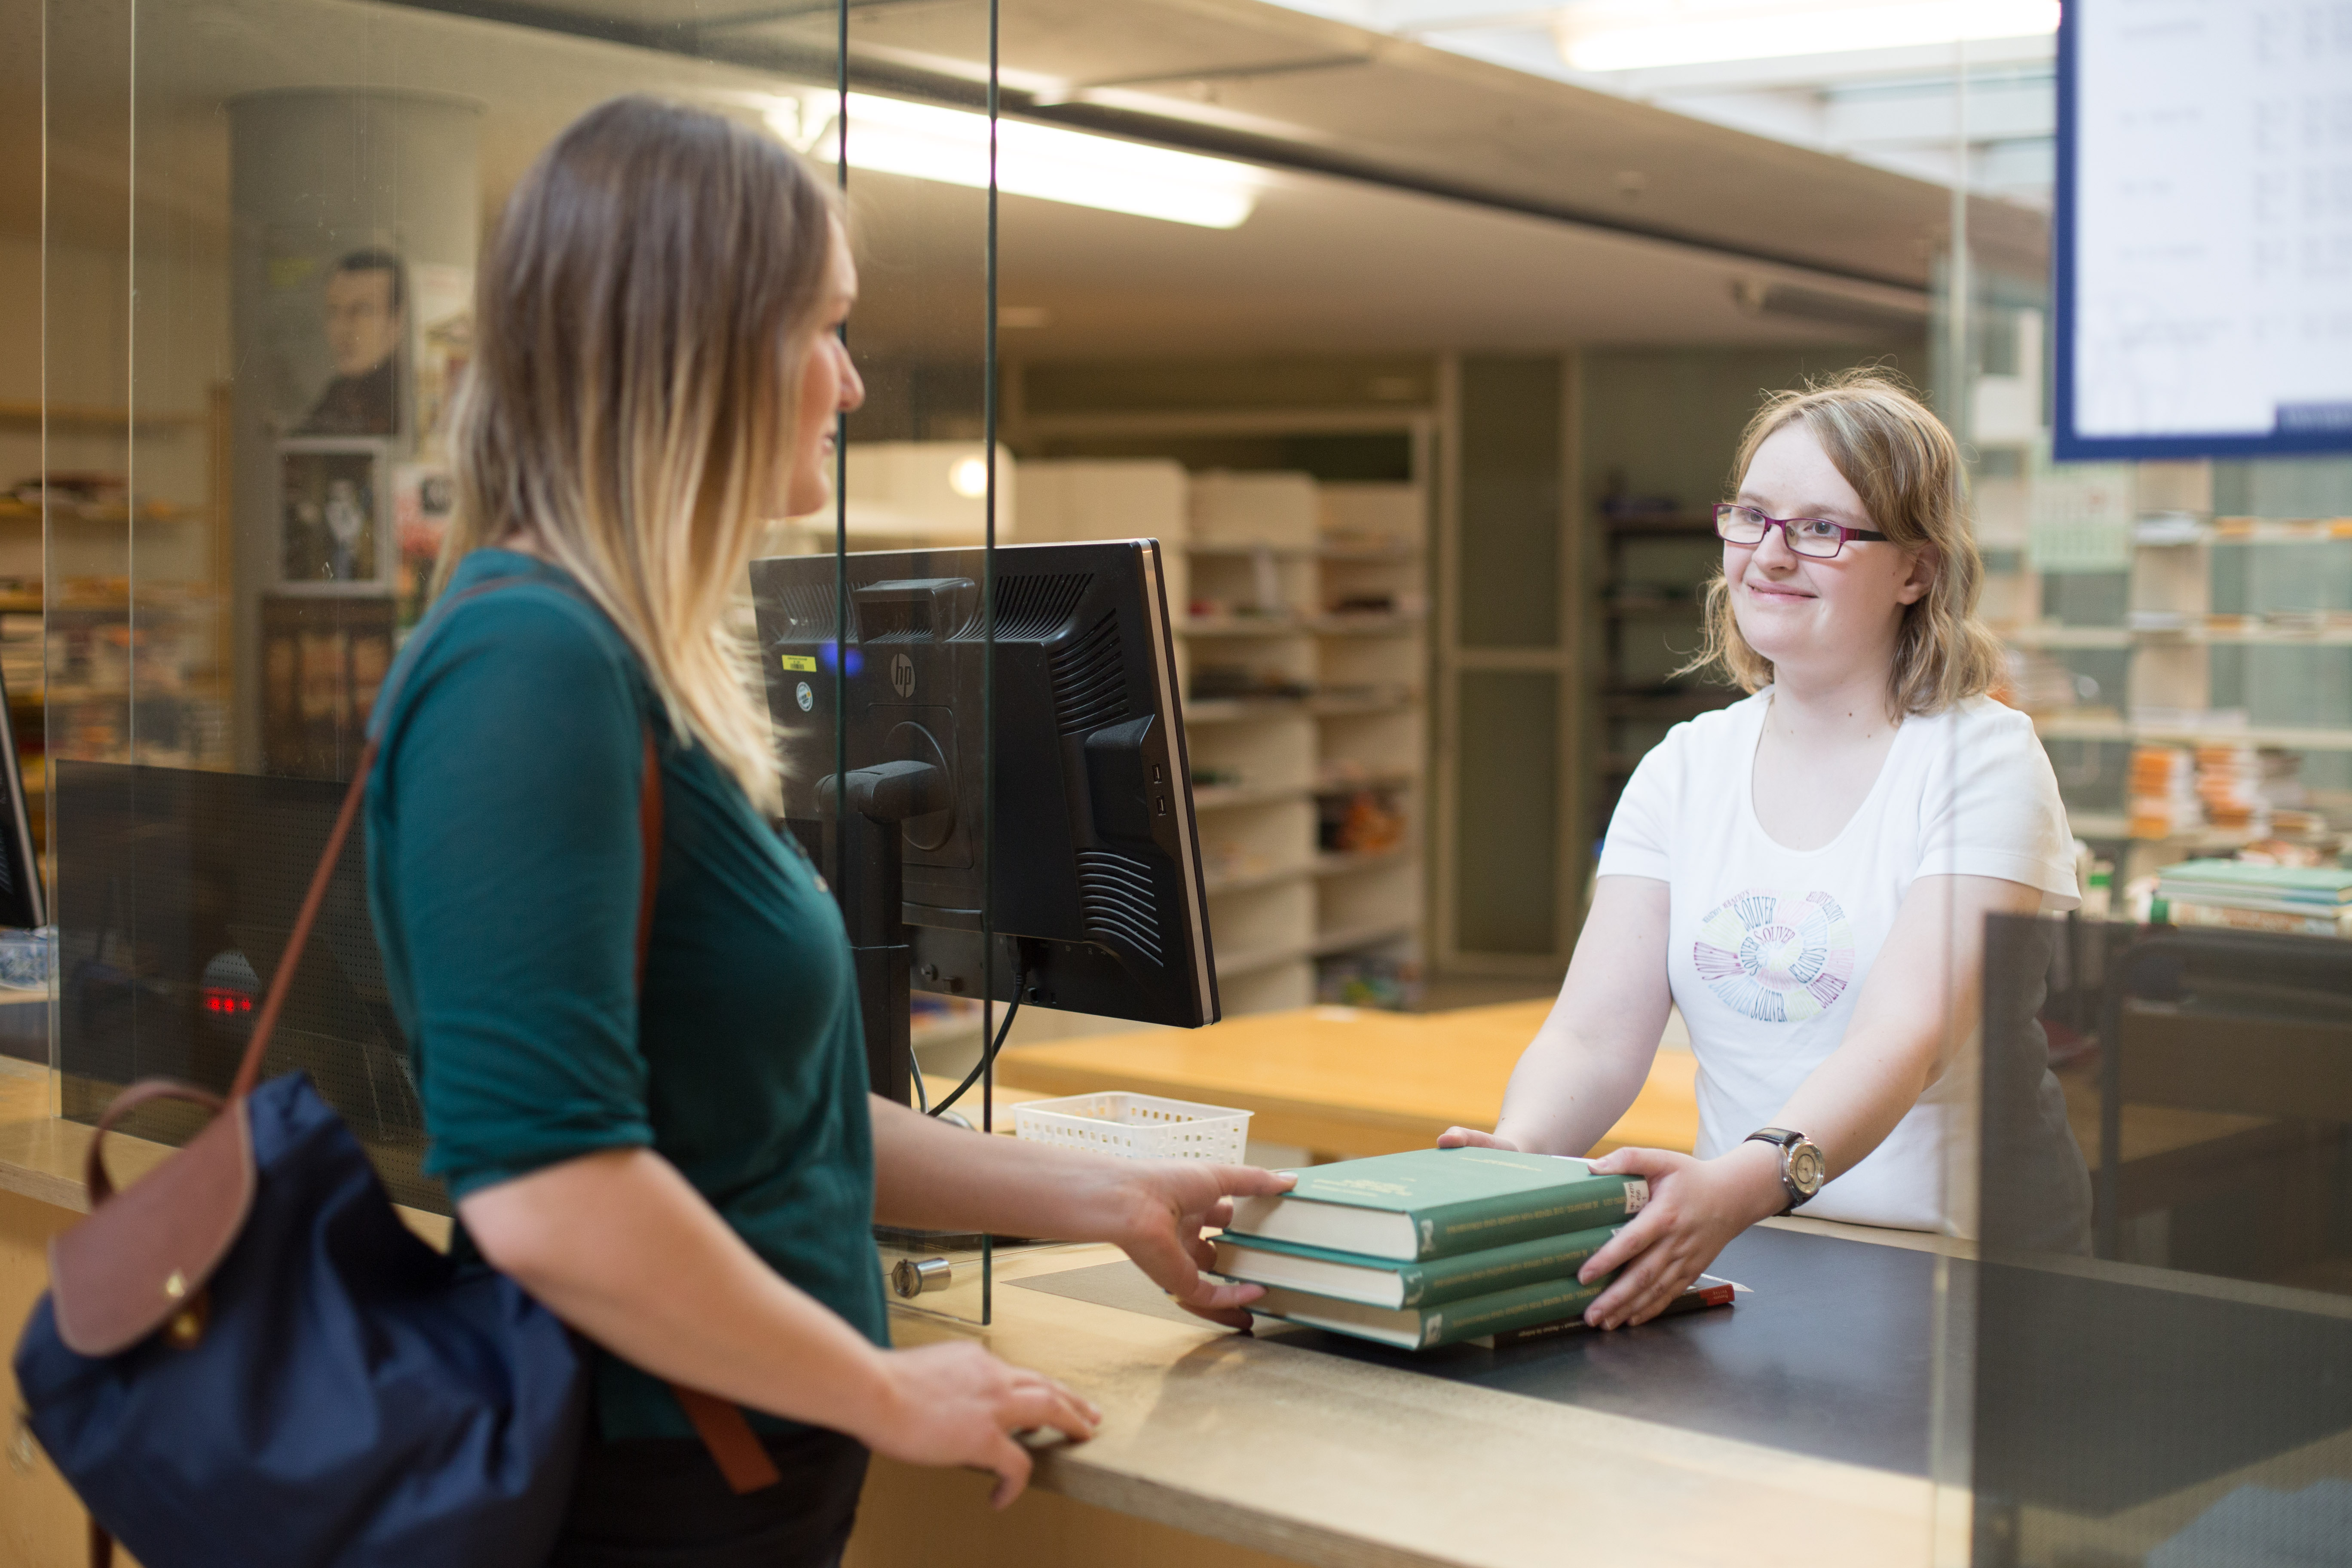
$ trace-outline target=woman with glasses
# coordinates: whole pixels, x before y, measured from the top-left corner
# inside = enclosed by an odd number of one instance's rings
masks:
[[[1652,1318],[1748,1225],[1798,1207],[1811,1216],[1923,1230],[1969,1225],[1973,1180],[1950,1169],[1978,1092],[1957,1046],[1977,1028],[1986,917],[2075,907],[2073,840],[2052,771],[2027,717],[1988,696],[2003,669],[1999,644],[1974,616],[1982,568],[1966,521],[1958,452],[1950,435],[1920,402],[1882,376],[1854,374],[1768,399],[1741,440],[1737,497],[1715,509],[1723,570],[1708,588],[1704,664],[1720,664],[1751,696],[1678,726],[1640,763],[1620,800],[1601,854],[1594,900],[1556,1006],[1516,1068],[1495,1133],[1454,1128],[1440,1142],[1580,1155],[1603,1136],[1642,1089],[1672,1005],[1683,1012],[1696,1060],[1700,1130],[1695,1155],[1628,1147],[1594,1165],[1650,1179],[1652,1202],[1582,1271],[1620,1273],[1586,1315],[1602,1328]],[[2050,1245],[2086,1249],[2090,1187],[2055,1081],[2036,1059],[2002,1142],[2018,1152],[2004,1184],[2034,1194]]]

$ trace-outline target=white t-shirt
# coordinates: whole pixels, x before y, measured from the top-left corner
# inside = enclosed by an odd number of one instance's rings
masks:
[[[1984,697],[1901,723],[1868,796],[1831,844],[1811,851],[1790,850],[1766,835],[1753,810],[1752,769],[1770,691],[1678,725],[1638,765],[1613,815],[1597,873],[1653,878],[1670,885],[1669,980],[1697,1058],[1698,1156],[1712,1157],[1776,1121],[1787,1100],[1842,1040],[1858,996],[1912,882],[1924,876],[1963,875],[2000,879],[2041,889],[2045,910],[2076,907],[2072,837],[2053,773],[2027,716]],[[1968,1134],[1974,1076],[1946,1072],[1872,1154],[1832,1181],[1801,1212],[1808,1215],[1927,1230],[1944,1225],[1948,1150]]]

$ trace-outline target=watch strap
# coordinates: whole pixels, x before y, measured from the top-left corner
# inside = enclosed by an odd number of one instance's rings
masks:
[[[1750,1133],[1743,1142],[1762,1142],[1780,1150],[1780,1175],[1788,1201],[1780,1215],[1786,1217],[1818,1193],[1804,1193],[1791,1178],[1790,1172],[1790,1157],[1798,1144],[1807,1142],[1803,1133],[1776,1127],[1761,1129]]]

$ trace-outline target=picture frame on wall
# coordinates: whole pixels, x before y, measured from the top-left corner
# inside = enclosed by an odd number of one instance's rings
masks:
[[[289,437],[278,443],[277,587],[294,593],[390,595],[397,571],[390,490],[394,445],[388,441],[339,437]]]

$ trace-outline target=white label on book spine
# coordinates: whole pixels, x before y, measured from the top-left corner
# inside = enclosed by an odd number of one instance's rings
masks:
[[[1624,1205],[1626,1215],[1630,1218],[1645,1207],[1649,1198],[1649,1185],[1645,1178],[1633,1178],[1628,1181],[1624,1196]]]

